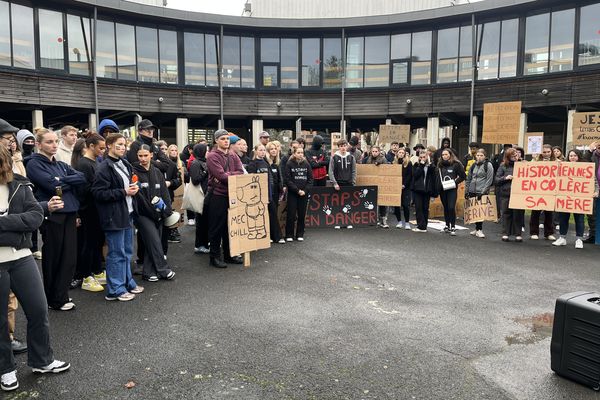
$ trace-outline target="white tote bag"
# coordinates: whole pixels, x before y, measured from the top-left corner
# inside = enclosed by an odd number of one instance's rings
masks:
[[[202,189],[201,185],[194,185],[188,182],[185,186],[182,203],[182,207],[183,209],[192,211],[201,215],[203,211],[204,201],[205,195]]]

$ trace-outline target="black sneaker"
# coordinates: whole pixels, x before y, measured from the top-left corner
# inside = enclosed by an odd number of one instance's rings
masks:
[[[83,280],[81,279],[72,279],[72,280],[69,287],[71,289],[75,289],[79,287],[81,287]]]
[[[11,341],[11,347],[13,354],[20,354],[26,352],[27,352],[27,348],[28,348],[26,344],[15,338]]]
[[[229,257],[224,259],[225,263],[232,264],[243,264],[243,260],[241,256],[236,256],[232,257]]]
[[[227,264],[226,264],[218,258],[212,257],[210,257],[210,264],[208,265],[218,268],[227,268]]]
[[[37,373],[59,373],[67,370],[71,367],[69,363],[56,360],[55,359],[52,363],[46,366],[39,368],[32,368],[32,372]]]

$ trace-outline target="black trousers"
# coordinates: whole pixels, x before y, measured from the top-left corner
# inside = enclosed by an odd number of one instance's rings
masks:
[[[503,234],[509,236],[522,236],[522,229],[524,221],[524,210],[516,209],[510,209],[509,206],[510,197],[500,197],[500,202],[502,214],[503,228]]]
[[[278,196],[276,200],[275,198],[269,203],[268,208],[269,213],[270,235],[272,242],[278,242],[281,238],[281,232],[278,219],[278,207],[279,203]]]
[[[77,260],[77,244],[76,217],[75,213],[53,213],[44,222],[41,228],[43,244],[42,251],[43,255],[42,262],[43,280],[48,306],[55,308],[61,307],[69,301],[68,290],[75,271]]]
[[[544,237],[548,237],[550,235],[554,234],[553,211],[543,211],[544,215]],[[531,212],[530,223],[530,235],[539,235],[539,227],[540,219],[542,211],[540,210],[534,210]]]
[[[210,198],[210,210],[208,218],[209,222],[208,234],[210,245],[210,256],[216,258],[221,258],[221,247],[222,245],[224,258],[231,258],[230,251],[228,233],[228,197],[214,194]]]
[[[209,246],[209,239],[208,235],[209,223],[209,202],[205,201],[202,214],[196,214],[195,237],[195,247],[197,248],[202,246],[208,248]]]
[[[99,217],[95,208],[89,209],[79,210],[79,216],[81,219],[81,225],[78,229],[78,244],[79,252],[76,269],[75,278],[82,279],[89,276],[93,273],[98,274],[102,272],[102,248],[105,240],[103,231],[101,228]]]
[[[143,277],[147,279],[151,276],[157,276],[161,278],[166,278],[171,271],[164,257],[161,238],[163,232],[162,227],[162,223],[147,217],[138,215],[133,219],[138,230],[138,237],[144,244]]]
[[[326,186],[327,178],[324,178],[320,179],[314,179],[313,184],[315,186]]]
[[[404,217],[404,221],[408,224],[410,217],[410,211],[411,193],[408,189],[403,189],[401,197],[401,207],[394,207],[394,213],[398,222],[402,222],[402,214]]]
[[[35,259],[31,255],[17,260],[0,263],[0,375],[16,370],[16,365],[11,347],[11,341],[8,328],[7,316],[9,291],[13,290],[27,318],[28,366],[36,368],[46,366],[53,361],[53,352],[50,345],[48,314],[48,306],[44,294],[44,289],[41,277]]]
[[[286,226],[286,238],[303,237],[305,230],[305,220],[308,198],[307,194],[304,196],[300,196],[296,193],[288,190]],[[294,225],[296,225],[296,231],[294,235]],[[296,221],[296,216],[297,218],[297,224]]]
[[[417,228],[422,230],[426,230],[427,228],[429,212],[430,199],[430,195],[426,193],[414,192],[414,199],[416,215],[417,224]]]
[[[456,221],[456,211],[457,193],[457,189],[452,189],[450,190],[442,191],[440,195],[441,200],[444,210],[444,215],[445,221],[447,226],[451,228],[455,227]]]

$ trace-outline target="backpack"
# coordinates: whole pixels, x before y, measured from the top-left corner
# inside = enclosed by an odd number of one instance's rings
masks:
[[[490,164],[490,162],[486,160],[484,164],[484,170],[487,176],[488,169],[488,165]],[[473,163],[470,168],[469,171],[469,175],[472,176],[471,174],[473,173],[474,168],[476,165],[476,163]]]

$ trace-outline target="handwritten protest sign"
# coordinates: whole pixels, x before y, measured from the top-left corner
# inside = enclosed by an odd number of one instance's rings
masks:
[[[347,226],[347,225],[358,226],[375,225],[377,222],[377,187],[373,186],[350,186],[348,187],[340,187],[339,191],[331,187],[313,187],[310,192],[305,222],[307,227],[315,228],[320,227]]]
[[[332,158],[338,148],[337,146],[337,142],[341,139],[342,139],[342,134],[338,132],[333,132],[330,134],[331,138],[331,156]]]
[[[543,145],[544,133],[542,132],[529,132],[525,134],[524,138],[526,154],[541,154]]]
[[[230,250],[232,256],[261,249],[270,248],[270,232],[268,208],[268,179],[266,174],[246,174],[228,177],[229,197],[228,221]]]
[[[491,144],[518,143],[520,127],[521,101],[514,102],[484,103],[483,131],[482,140],[483,143]]]
[[[383,125],[383,124],[379,126],[379,132],[378,141],[381,145],[383,143],[388,144],[394,142],[405,143],[409,143],[410,139],[410,125]]]
[[[593,214],[593,196],[595,189],[595,170],[594,163],[574,162],[555,162],[515,162],[509,207],[514,209],[541,210],[586,214]]]
[[[596,141],[600,141],[600,111],[595,112],[590,112],[574,113],[573,118],[573,124],[572,133],[574,146],[579,146],[588,145]]]
[[[399,206],[401,201],[402,183],[402,165],[398,164],[384,164],[380,165],[368,164],[356,164],[357,174],[356,184],[360,186],[377,186],[378,192],[377,203],[381,206]]]
[[[497,221],[496,199],[494,195],[484,195],[479,199],[476,197],[471,197],[464,200],[464,223],[469,224],[487,221]]]
[[[458,185],[457,192],[457,200],[455,210],[457,215],[464,215],[464,203],[465,183],[463,182]],[[439,196],[430,204],[429,213],[429,217],[431,218],[444,217],[443,204],[441,203],[441,199]]]

